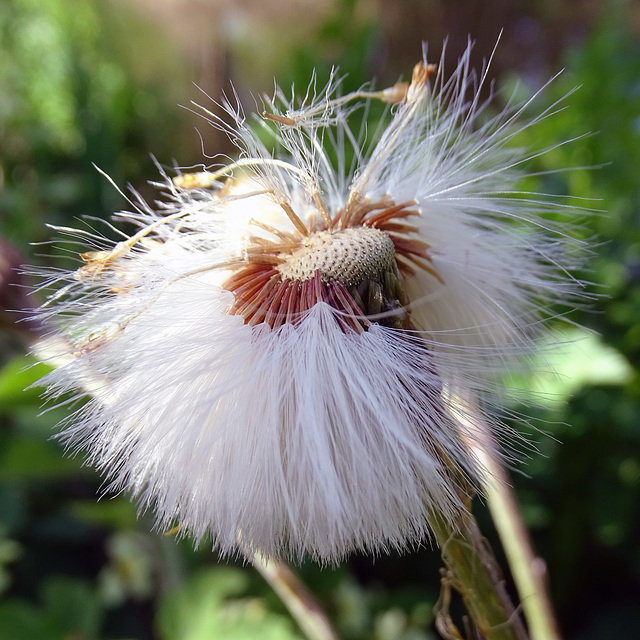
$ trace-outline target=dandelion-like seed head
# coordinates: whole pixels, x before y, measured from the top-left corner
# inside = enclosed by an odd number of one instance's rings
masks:
[[[419,256],[428,264],[427,244],[404,235],[416,229],[403,221],[418,212],[407,209],[413,202],[397,206],[387,197],[376,203],[362,203],[354,212],[342,209],[331,219],[317,223],[314,217],[305,232],[285,235],[265,225],[260,226],[274,235],[273,241],[258,237],[247,249],[245,261],[222,286],[236,295],[232,312],[242,315],[248,324],[267,323],[271,328],[295,321],[300,314],[319,302],[327,303],[344,314],[343,327],[349,326],[359,331],[370,324],[369,316],[378,316],[378,320],[401,326],[407,316],[404,307],[407,301],[396,258],[403,256],[409,261],[417,261]]]
[[[226,102],[227,120],[204,109],[209,122],[226,131],[240,149],[239,160],[198,173],[181,174],[161,185],[167,197],[154,209],[135,195],[131,210],[118,216],[137,226],[134,234],[111,244],[93,230],[60,229],[90,245],[76,271],[50,273],[44,286],[53,290],[38,316],[53,328],[40,348],[58,367],[43,380],[54,399],[70,391],[90,398],[70,416],[60,436],[68,445],[88,451],[88,460],[110,478],[112,491],[126,490],[157,514],[158,526],[202,538],[208,535],[221,554],[308,555],[321,561],[337,561],[353,550],[403,549],[429,539],[432,514],[453,523],[482,468],[474,452],[476,413],[493,426],[495,439],[505,441],[514,437],[495,416],[501,389],[498,374],[533,351],[550,303],[573,305],[581,284],[567,275],[566,257],[577,245],[560,225],[546,219],[546,210],[573,212],[549,197],[517,191],[525,162],[536,154],[511,145],[515,134],[536,122],[519,123],[527,104],[493,114],[480,96],[487,77],[469,70],[470,47],[449,80],[423,57],[410,80],[381,91],[363,90],[340,97],[334,77],[318,96],[312,86],[300,102],[277,91],[260,123],[274,134],[278,152],[270,152],[246,121],[241,109]],[[371,99],[391,103],[387,123],[369,140],[349,127],[354,107]]]

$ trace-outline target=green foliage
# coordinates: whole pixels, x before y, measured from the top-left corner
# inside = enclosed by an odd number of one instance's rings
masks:
[[[86,582],[62,577],[48,579],[43,583],[41,591],[41,602],[35,605],[19,600],[11,600],[0,604],[0,640],[67,640],[71,638],[81,638],[85,640],[98,640],[102,611],[94,591]]]
[[[19,356],[6,363],[0,371],[0,412],[7,412],[10,408],[14,409],[19,406],[32,406],[40,401],[40,391],[30,386],[48,372],[49,368],[32,357],[24,356]]]
[[[596,306],[599,315],[583,314],[580,320],[601,332],[605,340],[611,343],[631,361],[637,361],[640,353],[640,227],[638,216],[640,201],[638,170],[640,166],[640,86],[638,80],[640,69],[640,44],[621,25],[622,17],[618,11],[613,10],[591,36],[587,45],[570,53],[568,70],[549,88],[549,101],[561,100],[562,111],[538,124],[535,129],[535,139],[526,142],[546,141],[550,145],[577,138],[569,144],[558,147],[540,159],[542,170],[556,170],[568,167],[576,167],[571,171],[555,175],[542,182],[543,188],[551,192],[570,193],[581,200],[574,201],[596,211],[595,215],[584,215],[584,237],[597,237],[591,269],[585,276],[601,287],[594,287],[596,293],[603,294]]]
[[[567,71],[548,89],[549,104],[570,93],[561,103],[564,110],[536,126],[534,143],[552,145],[562,140],[577,139],[540,158],[540,171],[576,167],[571,171],[540,179],[539,190],[575,195],[577,204],[598,211],[584,216],[582,233],[593,246],[594,256],[584,277],[595,284],[589,289],[598,296],[591,309],[574,314],[574,319],[602,334],[586,336],[568,348],[560,345],[556,365],[568,378],[554,381],[546,390],[560,394],[553,409],[541,416],[559,442],[540,435],[535,438],[543,456],[534,457],[527,470],[533,477],[518,481],[524,513],[529,514],[538,547],[548,562],[554,596],[565,619],[571,621],[569,637],[586,638],[628,637],[640,622],[635,602],[640,588],[640,558],[637,551],[640,516],[640,430],[640,388],[637,369],[640,353],[640,186],[637,176],[640,169],[640,84],[640,44],[623,28],[621,14],[613,9],[582,47],[570,52]],[[598,603],[585,612],[582,602]]]
[[[640,624],[636,595],[640,592],[640,430],[640,385],[637,368],[640,361],[640,83],[640,44],[627,32],[623,17],[613,9],[587,40],[568,54],[567,69],[545,92],[549,105],[561,98],[564,110],[539,123],[523,144],[556,147],[533,166],[543,174],[526,185],[532,190],[573,195],[577,204],[600,212],[583,216],[581,234],[593,246],[594,258],[584,278],[594,282],[594,310],[576,312],[571,318],[600,334],[558,328],[560,341],[582,338],[558,351],[550,344],[547,358],[563,375],[555,380],[530,378],[517,383],[553,394],[553,401],[537,409],[536,423],[552,434],[532,436],[541,453],[533,455],[526,469],[530,477],[514,477],[522,508],[540,554],[547,560],[554,596],[567,639],[584,640],[633,637]],[[63,409],[40,414],[40,389],[28,387],[45,372],[32,358],[18,354],[14,338],[0,338],[0,614],[0,640],[151,640],[301,638],[300,633],[276,597],[249,567],[215,565],[207,549],[193,551],[190,544],[150,533],[151,519],[137,518],[136,507],[124,496],[96,500],[102,481],[77,458],[65,456],[51,429],[67,412]],[[27,242],[49,237],[44,222],[66,224],[81,213],[101,215],[120,207],[119,196],[90,166],[95,161],[121,185],[155,176],[147,151],[170,159],[177,141],[170,139],[175,104],[186,94],[183,69],[176,55],[149,25],[113,9],[122,3],[9,0],[0,13],[0,234],[28,252]],[[435,638],[432,610],[438,595],[438,555],[423,549],[409,558],[355,559],[335,572],[304,565],[301,574],[322,602],[345,640],[424,640]],[[318,67],[319,86],[336,60],[350,75],[344,90],[356,89],[370,74],[368,67],[379,26],[374,19],[357,19],[358,2],[344,1],[307,42],[288,55],[282,83],[306,86],[311,67]],[[577,168],[568,172],[545,174],[568,166]]]
[[[171,50],[155,46],[155,61],[163,70],[164,78],[160,83],[141,62],[146,58],[140,52],[158,36],[132,16],[123,16],[115,5],[94,0],[72,3],[61,0],[6,0],[0,12],[0,154],[1,172],[0,209],[5,237],[23,248],[30,242],[46,237],[45,224],[62,224],[81,214],[105,215],[122,205],[120,197],[92,166],[93,162],[123,185],[126,178],[135,182],[152,166],[147,151],[140,151],[149,145],[154,131],[168,128],[172,118],[163,107],[167,86],[180,87],[181,70]],[[162,140],[154,142],[157,155],[171,157]],[[123,45],[136,42],[135,50]]]
[[[158,616],[158,627],[161,640],[205,640],[218,637],[230,640],[249,640],[258,637],[268,640],[298,640],[300,636],[294,633],[292,623],[284,616],[268,611],[260,599],[245,596],[250,581],[245,571],[231,568],[219,567],[195,575],[178,591],[167,597],[161,605]]]

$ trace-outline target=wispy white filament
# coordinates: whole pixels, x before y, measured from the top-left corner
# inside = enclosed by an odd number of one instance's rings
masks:
[[[304,106],[286,103],[273,129],[282,152],[274,159],[237,110],[229,108],[232,126],[209,114],[213,123],[226,129],[241,149],[241,161],[227,170],[212,170],[199,189],[182,189],[167,181],[168,199],[157,212],[138,200],[133,212],[118,215],[138,225],[138,234],[114,247],[99,237],[69,229],[95,249],[78,271],[53,274],[48,283],[55,289],[40,315],[56,328],[47,341],[53,361],[64,363],[43,380],[53,396],[71,391],[92,396],[70,419],[61,436],[67,443],[88,452],[89,461],[109,476],[112,490],[127,490],[156,513],[160,528],[175,526],[199,540],[208,534],[222,554],[306,555],[333,562],[353,550],[375,551],[418,544],[429,537],[429,513],[437,512],[450,519],[461,506],[456,476],[474,479],[479,466],[451,416],[462,410],[449,406],[458,390],[476,397],[475,405],[491,403],[499,374],[514,358],[531,352],[551,302],[572,305],[580,284],[568,277],[562,261],[575,244],[560,226],[544,219],[554,205],[543,196],[517,192],[524,161],[537,153],[512,147],[511,140],[526,124],[518,124],[524,107],[510,108],[492,117],[480,96],[484,81],[469,70],[469,49],[448,82],[438,72],[432,86],[415,78],[379,139],[366,145],[357,141],[347,124],[353,101],[333,98],[334,85]],[[333,218],[351,204],[388,201],[412,207],[404,239],[426,242],[429,265],[404,272],[411,323],[404,329],[390,328],[374,316],[366,331],[345,330],[341,311],[322,301],[283,326],[251,325],[234,311],[235,294],[222,284],[264,242],[291,242],[296,233],[313,233],[313,220]],[[504,428],[494,419],[497,439],[505,439]],[[351,150],[358,166],[345,169]],[[222,182],[233,173],[240,177],[223,187]],[[326,146],[337,154],[337,169]]]

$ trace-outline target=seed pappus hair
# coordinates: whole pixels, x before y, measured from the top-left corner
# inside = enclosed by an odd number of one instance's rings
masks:
[[[63,228],[58,230],[89,245],[79,269],[49,273],[41,287],[51,292],[38,317],[52,328],[39,349],[57,368],[42,380],[54,402],[70,392],[87,401],[66,420],[60,437],[69,447],[87,452],[88,460],[110,479],[109,490],[128,492],[156,514],[159,527],[210,539],[221,554],[310,557],[335,562],[354,550],[404,549],[429,540],[432,514],[454,521],[483,469],[473,451],[473,421],[456,419],[471,406],[493,427],[495,439],[506,443],[517,437],[498,419],[502,374],[534,352],[548,316],[575,305],[582,297],[582,283],[571,275],[583,246],[573,236],[577,210],[548,196],[518,190],[528,162],[544,151],[514,147],[515,136],[556,110],[556,104],[531,121],[523,121],[531,100],[493,113],[490,99],[483,99],[489,66],[478,76],[470,69],[470,45],[450,79],[424,56],[414,69],[412,79],[381,91],[365,89],[340,97],[337,75],[318,93],[314,82],[301,100],[277,90],[261,116],[261,127],[271,130],[277,152],[272,153],[246,119],[238,101],[224,103],[226,118],[204,109],[208,121],[226,132],[239,149],[238,159],[163,180],[164,199],[153,207],[134,194],[131,210],[117,215],[137,229],[112,245],[97,232]],[[371,140],[349,128],[353,110],[372,101],[388,102],[388,119]],[[565,212],[566,221],[553,223],[547,212]]]

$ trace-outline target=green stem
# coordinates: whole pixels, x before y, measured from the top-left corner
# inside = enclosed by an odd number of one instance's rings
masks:
[[[309,640],[340,640],[331,626],[326,616],[310,592],[293,571],[282,561],[272,559],[267,561],[256,554],[253,558],[252,562],[257,571],[261,574],[279,596]]]
[[[521,516],[508,476],[495,451],[488,450],[492,443],[487,434],[481,450],[477,452],[486,471],[483,490],[492,517],[502,543],[523,608],[532,640],[561,640],[561,636],[554,617],[552,604],[545,583],[546,565],[542,559],[535,556],[529,536]]]
[[[520,513],[510,481],[489,428],[478,409],[472,403],[461,398],[457,398],[460,411],[456,411],[454,416],[461,428],[460,430],[469,448],[477,458],[484,472],[481,477],[483,493],[487,502],[493,520],[502,543],[524,612],[531,640],[562,640],[556,623],[550,598],[545,583],[546,566],[543,560],[535,556],[532,545]]]
[[[430,521],[448,571],[443,578],[443,587],[453,586],[461,595],[474,624],[487,640],[527,640],[526,631],[506,592],[498,566],[481,534],[474,518],[469,511],[461,511],[457,521],[453,524],[447,519],[437,514],[433,515]],[[438,628],[446,637],[456,639],[462,637],[448,617],[448,613],[441,610],[438,614]]]

